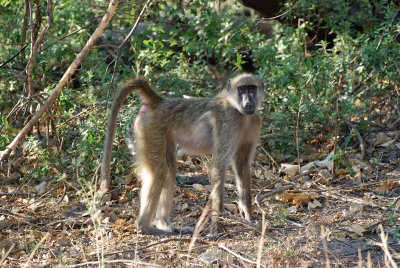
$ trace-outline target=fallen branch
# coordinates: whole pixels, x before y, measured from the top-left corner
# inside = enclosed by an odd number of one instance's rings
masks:
[[[95,31],[89,39],[86,44],[83,48],[81,52],[78,54],[56,86],[52,93],[45,102],[40,107],[38,111],[32,118],[17,135],[14,139],[10,144],[6,146],[5,150],[0,152],[0,162],[1,162],[8,158],[11,152],[15,151],[15,150],[19,143],[27,134],[32,128],[40,119],[43,114],[48,110],[50,106],[54,104],[59,94],[65,85],[67,84],[71,77],[89,53],[101,35],[111,19],[115,13],[117,7],[119,3],[119,0],[110,0],[110,2],[106,13],[97,27]]]

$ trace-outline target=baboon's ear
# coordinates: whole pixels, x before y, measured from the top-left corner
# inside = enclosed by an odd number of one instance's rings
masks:
[[[227,91],[229,91],[231,90],[231,80],[233,79],[229,79],[227,83],[227,87],[226,85]]]

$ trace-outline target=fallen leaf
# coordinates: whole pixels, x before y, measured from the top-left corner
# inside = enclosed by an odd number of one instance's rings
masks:
[[[382,132],[381,132],[377,134],[376,139],[374,143],[375,146],[378,146],[387,142],[391,140],[391,138],[384,133]]]
[[[362,235],[368,231],[362,226],[358,224],[353,224],[353,225],[345,227],[343,228],[348,231],[356,234],[360,236],[364,236]]]
[[[311,169],[315,168],[315,162],[311,162],[301,167],[301,172],[303,173],[309,171]]]
[[[202,192],[206,192],[207,190],[204,185],[200,184],[193,184],[192,186],[194,190]]]
[[[380,194],[385,194],[389,193],[395,186],[397,184],[393,181],[389,181],[391,182],[383,182],[382,184],[375,188],[376,189],[374,190]]]
[[[184,210],[188,209],[189,206],[188,203],[183,203],[180,209],[182,211],[186,211]]]
[[[305,194],[303,193],[284,193],[278,196],[280,199],[287,203],[290,203],[296,206],[304,206],[308,204],[310,202],[314,200],[320,196],[316,193]]]
[[[292,207],[289,207],[285,210],[289,213],[296,213],[298,208],[297,206],[290,206]]]
[[[324,160],[320,161],[315,162],[316,166],[323,168],[321,167],[327,167],[329,171],[332,171],[334,163],[333,159],[333,155],[334,155],[332,151]]]
[[[196,194],[192,191],[188,190],[185,190],[183,194],[183,197],[187,199],[192,199],[192,200],[197,198]]]
[[[290,177],[292,177],[298,174],[299,172],[299,166],[297,165],[285,164],[281,164],[281,172],[288,175]]]
[[[322,207],[322,205],[318,200],[314,200],[314,201],[308,203],[308,209],[314,209],[318,207]]]
[[[45,193],[48,185],[48,182],[46,181],[44,181],[42,182],[35,187],[35,190],[37,194],[41,195]]]
[[[319,171],[319,175],[322,177],[322,181],[320,182],[325,183],[326,183],[330,182],[333,178],[332,174],[329,171],[329,170],[324,169]]]
[[[364,207],[363,205],[355,203],[354,203],[350,205],[349,210],[352,213],[359,212],[357,211],[362,211]]]
[[[393,140],[390,140],[384,143],[379,145],[381,147],[386,147],[384,148],[391,146],[395,141],[395,139],[391,139]]]
[[[238,209],[236,205],[235,204],[227,203],[229,204],[224,204],[224,208],[230,212],[231,213],[235,215],[239,214],[238,213]]]

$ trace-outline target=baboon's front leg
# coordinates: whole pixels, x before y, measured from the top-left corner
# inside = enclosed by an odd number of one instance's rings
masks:
[[[251,211],[252,204],[251,197],[251,186],[250,167],[250,163],[251,159],[254,149],[254,144],[246,143],[239,146],[233,158],[232,163],[233,169],[235,174],[239,203],[239,209],[242,214],[246,220],[250,221],[252,220]]]

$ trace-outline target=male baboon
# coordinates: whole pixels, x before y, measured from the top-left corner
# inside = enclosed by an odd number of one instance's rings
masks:
[[[210,176],[212,187],[211,197],[212,201],[212,233],[219,232],[221,228],[217,221],[219,215],[223,210],[225,172],[230,162],[235,173],[239,200],[239,207],[246,220],[251,220],[251,195],[250,162],[260,135],[261,119],[257,112],[264,97],[264,85],[261,80],[250,74],[241,74],[229,80],[227,88],[213,98],[197,99],[164,98],[153,91],[145,79],[137,79],[127,82],[114,102],[109,122],[108,132],[103,154],[102,179],[101,191],[108,191],[110,172],[110,157],[115,129],[116,117],[121,106],[127,95],[132,91],[137,91],[141,97],[143,105],[132,126],[135,135],[137,160],[142,184],[140,196],[140,212],[137,223],[143,233],[154,234],[172,233],[175,229],[170,224],[170,216],[172,205],[176,173],[176,149],[178,144],[186,152],[193,154],[212,154],[212,167]],[[128,146],[134,144],[128,139]]]

